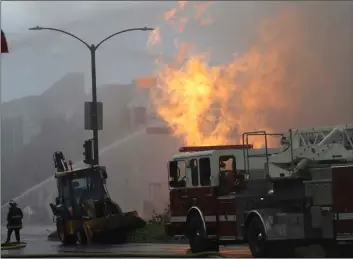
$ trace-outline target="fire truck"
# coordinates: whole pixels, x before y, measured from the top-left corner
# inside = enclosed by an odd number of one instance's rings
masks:
[[[353,124],[301,129],[292,129],[282,134],[273,134],[262,131],[243,133],[241,145],[181,147],[178,154],[174,155],[168,165],[170,194],[170,221],[166,226],[167,234],[174,237],[181,236],[188,238],[192,252],[218,251],[220,245],[248,243],[251,252],[254,257],[283,257],[294,256],[296,247],[316,244],[321,245],[328,256],[352,256],[353,246]],[[263,148],[255,148],[250,144],[253,137],[263,138]],[[271,148],[268,141],[276,137],[280,139],[279,147]]]

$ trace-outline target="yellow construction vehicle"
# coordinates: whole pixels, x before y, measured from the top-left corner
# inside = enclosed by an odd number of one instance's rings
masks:
[[[72,163],[69,163],[70,169],[68,167],[62,152],[54,152],[54,162],[57,169],[55,176],[57,182],[58,194],[54,204],[49,204],[54,214],[59,239],[66,245],[80,243],[78,244],[101,243],[124,243],[129,233],[137,229],[145,226],[145,221],[139,217],[136,211],[123,213],[119,205],[110,198],[106,185],[107,175],[105,166],[91,166],[81,169],[72,170]]]

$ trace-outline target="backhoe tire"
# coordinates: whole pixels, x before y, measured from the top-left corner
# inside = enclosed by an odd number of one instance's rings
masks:
[[[77,240],[75,235],[71,235],[66,232],[66,229],[65,222],[61,220],[58,220],[57,223],[56,222],[58,236],[63,245],[72,245],[76,244]]]
[[[187,226],[187,235],[189,242],[190,248],[192,253],[199,253],[215,251],[218,252],[219,250],[219,246],[217,240],[207,238],[206,228],[205,230],[201,217],[201,216],[197,215],[193,215],[191,219],[188,221]]]

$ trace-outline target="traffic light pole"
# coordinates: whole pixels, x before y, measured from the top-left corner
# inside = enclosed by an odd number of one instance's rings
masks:
[[[92,120],[93,142],[93,151],[94,157],[92,165],[99,165],[99,151],[98,132],[99,128],[98,121],[99,123],[97,104],[96,67],[96,51],[102,43],[117,35],[127,32],[134,31],[150,31],[154,29],[145,27],[143,28],[135,28],[123,30],[112,34],[107,37],[101,41],[96,45],[93,44],[91,45],[75,35],[60,29],[46,27],[42,27],[36,26],[38,27],[29,28],[29,30],[49,30],[59,32],[67,35],[72,37],[76,39],[85,45],[90,51],[91,56],[92,90],[92,112],[91,116]]]
[[[96,76],[96,62],[95,53],[97,48],[93,44],[90,46],[91,60],[92,80],[92,109],[93,129],[93,148],[94,150],[93,154],[94,160],[93,159],[95,165],[99,165],[99,152],[98,131],[98,124],[97,103],[97,97]]]

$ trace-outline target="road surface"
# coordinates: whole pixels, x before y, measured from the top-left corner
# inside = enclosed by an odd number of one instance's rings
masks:
[[[156,243],[149,244],[131,243],[120,245],[106,245],[78,246],[71,247],[63,246],[57,242],[48,241],[47,238],[48,231],[53,227],[47,229],[44,227],[28,227],[22,231],[21,240],[22,241],[27,243],[27,247],[16,250],[9,250],[1,251],[2,254],[29,254],[48,253],[53,254],[53,253],[76,252],[103,252],[126,253],[136,253],[161,254],[167,254],[171,253],[178,254],[184,254],[188,248],[188,245],[184,244],[154,244]],[[223,253],[233,257],[250,257],[250,253],[246,245],[242,245],[240,246],[231,246],[221,247],[221,253]],[[3,243],[6,236],[6,229],[2,228],[1,235]],[[14,235],[11,240],[14,241]]]

